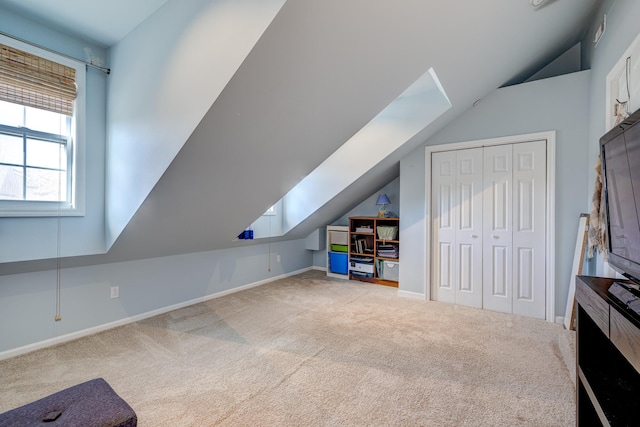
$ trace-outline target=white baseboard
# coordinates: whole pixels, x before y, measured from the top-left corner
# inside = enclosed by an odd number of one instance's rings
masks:
[[[118,320],[56,337],[13,349],[0,352],[0,360],[6,359],[24,354],[41,349],[98,333],[110,329],[139,321],[192,305],[238,292],[266,284],[278,280],[303,273],[312,269],[311,267],[266,279],[219,292],[176,304]]]
[[[397,290],[398,296],[408,298],[425,300],[426,296],[422,293],[412,292],[411,291]]]

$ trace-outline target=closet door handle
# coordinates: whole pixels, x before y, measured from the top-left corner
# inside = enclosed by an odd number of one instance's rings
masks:
[[[492,235],[493,239],[497,239],[495,240],[499,239],[499,236],[498,235]]]
[[[478,237],[478,235],[472,235],[470,236],[474,239],[477,239]]]

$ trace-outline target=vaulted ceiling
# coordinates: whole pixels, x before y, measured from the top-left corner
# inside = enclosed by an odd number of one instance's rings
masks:
[[[398,163],[477,101],[506,83],[524,80],[583,39],[598,0],[547,0],[541,7],[533,8],[527,0],[443,1],[406,0],[391,2],[384,0],[287,0],[197,126],[140,205],[104,259],[123,260],[222,248],[234,245],[231,238],[284,195],[372,119],[425,72],[433,67],[451,103],[451,108],[370,169],[282,238],[301,238],[338,217],[400,174]],[[45,0],[4,0],[7,6],[30,18],[108,46],[118,46],[138,24],[175,0],[88,2],[84,0],[66,0],[53,3]]]

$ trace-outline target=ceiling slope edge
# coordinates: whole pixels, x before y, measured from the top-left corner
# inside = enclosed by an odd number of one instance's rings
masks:
[[[282,229],[280,235],[285,235],[329,202],[439,117],[452,106],[452,105],[432,67],[390,103],[378,114],[293,188],[277,203],[281,208]],[[264,234],[257,229],[258,235]]]

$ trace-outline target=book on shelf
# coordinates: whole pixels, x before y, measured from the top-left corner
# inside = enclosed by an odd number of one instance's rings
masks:
[[[355,249],[357,253],[368,253],[373,254],[373,248],[368,248],[368,244],[366,239],[356,239],[355,242]]]
[[[390,258],[398,258],[399,256],[399,252],[398,247],[397,245],[389,244],[380,244],[379,246],[378,244],[378,249],[377,253],[379,257]]]
[[[362,233],[373,233],[373,228],[368,226],[359,226],[361,227],[356,227],[355,232]]]

